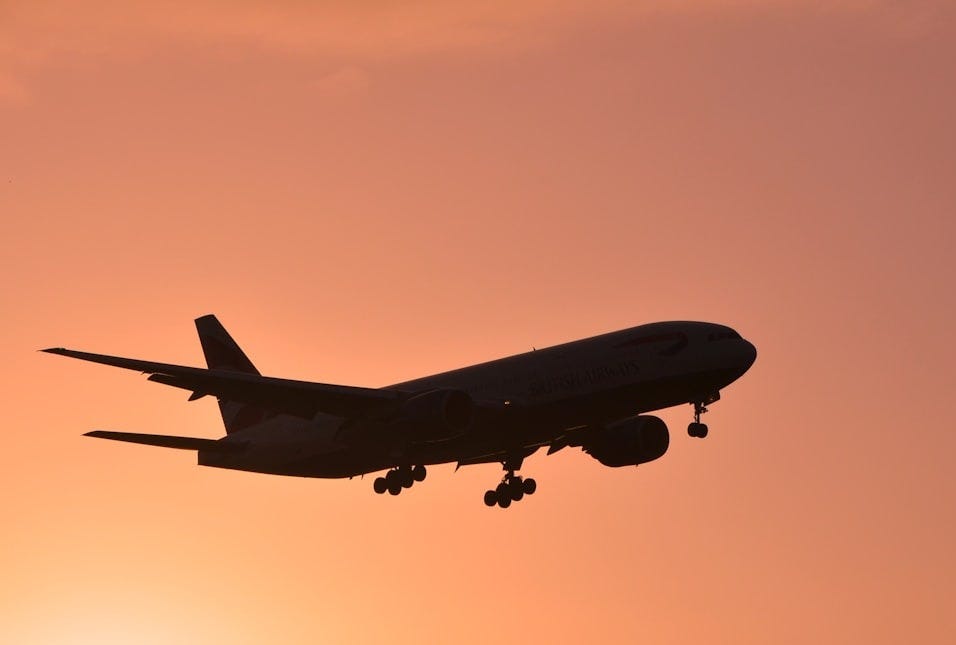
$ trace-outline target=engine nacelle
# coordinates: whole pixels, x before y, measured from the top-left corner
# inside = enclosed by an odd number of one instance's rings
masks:
[[[643,415],[622,420],[606,426],[596,433],[594,437],[582,446],[583,450],[606,466],[612,467],[631,466],[652,461],[665,454],[669,445],[669,434],[666,424],[657,416]]]
[[[399,422],[413,438],[422,441],[440,441],[458,436],[465,432],[471,424],[474,414],[474,403],[470,396],[461,390],[447,389],[435,389],[414,396],[405,401],[401,408]]]

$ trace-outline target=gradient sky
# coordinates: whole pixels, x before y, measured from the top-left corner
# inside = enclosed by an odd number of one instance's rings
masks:
[[[192,2],[118,6],[112,2],[0,2],[0,378],[6,413],[0,470],[0,641],[12,643],[422,643],[883,643],[956,641],[956,485],[952,468],[956,243],[956,14],[950,2],[850,0],[615,2]],[[265,374],[374,386],[658,319],[697,319],[731,324],[759,347],[758,362],[710,411],[707,441],[688,439],[689,405],[662,412],[674,439],[665,458],[637,469],[606,469],[577,450],[527,459],[523,473],[537,478],[539,494],[507,511],[484,508],[480,495],[501,477],[497,466],[431,468],[428,481],[397,498],[373,495],[370,481],[294,479],[199,468],[190,454],[96,441],[80,435],[94,428],[216,437],[222,432],[216,406],[126,372],[35,353],[51,344],[195,365],[203,361],[191,319],[216,312]]]

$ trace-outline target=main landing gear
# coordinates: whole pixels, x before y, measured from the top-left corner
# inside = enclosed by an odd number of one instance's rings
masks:
[[[420,482],[424,480],[427,473],[424,465],[417,465],[415,466],[400,466],[388,471],[385,476],[376,478],[373,483],[373,490],[378,494],[383,494],[387,491],[390,495],[398,495],[403,488],[409,488],[416,482]]]
[[[502,464],[506,472],[501,482],[496,488],[485,492],[484,497],[484,503],[490,507],[497,505],[503,508],[508,508],[512,502],[518,502],[526,495],[532,495],[536,490],[536,481],[531,478],[525,479],[515,474],[515,470],[520,469],[521,459],[516,462],[507,461]]]

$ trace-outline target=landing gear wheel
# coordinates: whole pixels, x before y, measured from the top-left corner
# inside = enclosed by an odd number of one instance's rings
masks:
[[[373,489],[376,494],[384,494],[388,488],[387,480],[383,477],[377,477],[373,483]]]
[[[523,480],[522,484],[524,493],[526,495],[531,495],[535,493],[536,489],[536,481],[531,478]]]
[[[496,487],[495,491],[498,501],[507,498],[510,502],[511,496],[509,487],[506,482],[502,482]]]
[[[503,496],[505,497],[500,497],[497,501],[499,506],[504,509],[510,506],[512,502],[511,498],[507,496]]]
[[[417,465],[412,468],[412,476],[415,482],[422,482],[426,477],[427,472],[424,465]]]
[[[486,506],[491,507],[495,506],[497,504],[498,498],[495,490],[487,490],[484,495],[484,502]]]
[[[708,425],[698,422],[694,422],[688,425],[688,432],[689,436],[699,438],[705,438],[708,433]]]
[[[399,471],[400,475],[399,480],[403,488],[409,488],[413,485],[415,481],[411,470],[406,468]]]
[[[513,501],[516,502],[520,501],[524,496],[524,492],[522,482],[520,478],[514,478],[508,485],[508,493]]]
[[[396,470],[391,470],[385,475],[385,479],[388,492],[392,495],[398,495],[402,489],[402,474]]]

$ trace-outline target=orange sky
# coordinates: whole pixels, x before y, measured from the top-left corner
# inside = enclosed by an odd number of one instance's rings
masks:
[[[0,641],[13,643],[330,642],[950,643],[956,640],[952,399],[956,209],[956,14],[948,2],[779,1],[588,2],[242,3],[199,1],[117,9],[114,3],[0,3],[0,380],[7,412],[0,496]],[[526,460],[540,493],[507,511],[484,508],[480,495],[501,476],[496,466],[432,468],[426,483],[396,498],[373,495],[370,481],[302,480],[199,468],[189,454],[81,438],[93,428],[217,437],[222,433],[216,406],[118,370],[36,354],[50,344],[200,365],[192,318],[215,311],[266,374],[363,385],[379,385],[643,322],[687,318],[731,324],[759,347],[758,362],[708,413],[709,439],[688,439],[689,406],[663,412],[674,438],[664,459],[636,469],[608,469],[574,450]]]

